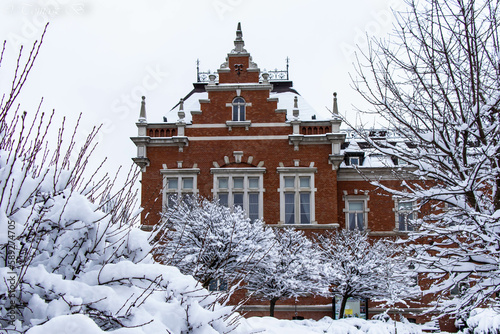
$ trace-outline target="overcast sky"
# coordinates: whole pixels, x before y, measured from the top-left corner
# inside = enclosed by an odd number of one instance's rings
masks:
[[[196,80],[196,59],[200,59],[201,70],[217,70],[233,46],[237,23],[241,21],[245,46],[261,69],[284,69],[286,56],[290,58],[290,77],[298,91],[320,114],[332,106],[332,92],[338,92],[340,113],[354,117],[353,105],[364,106],[351,88],[349,73],[353,73],[354,52],[358,45],[363,49],[366,45],[365,34],[383,36],[392,30],[391,8],[402,9],[402,0],[309,1],[283,0],[185,0],[141,1],[118,0],[112,1],[58,0],[1,0],[0,5],[0,31],[2,39],[7,40],[7,48],[0,78],[0,87],[3,93],[10,82],[10,75],[20,43],[29,46],[40,36],[46,21],[50,23],[40,55],[25,90],[19,98],[23,109],[33,113],[43,96],[45,112],[54,109],[59,120],[63,115],[73,121],[82,112],[81,138],[96,124],[104,123],[95,160],[108,155],[113,164],[128,166],[136,151],[129,137],[135,135],[141,95],[146,95],[148,122],[160,122],[163,114],[192,89],[192,82]]]

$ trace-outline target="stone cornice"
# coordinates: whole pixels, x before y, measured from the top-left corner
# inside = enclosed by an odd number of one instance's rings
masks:
[[[272,90],[272,86],[271,84],[257,83],[223,83],[225,84],[212,85],[208,85],[206,86],[206,90],[207,92],[214,91],[234,91],[237,89],[239,89],[243,91],[248,90]]]
[[[355,168],[348,166],[339,168],[337,176],[337,181],[365,181],[370,179],[377,180],[406,180],[415,179],[415,176],[411,172],[415,169],[410,167],[362,167]]]

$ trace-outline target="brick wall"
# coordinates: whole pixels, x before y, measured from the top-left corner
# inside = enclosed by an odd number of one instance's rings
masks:
[[[273,224],[278,222],[280,210],[279,177],[277,170],[281,161],[287,167],[294,167],[294,160],[299,159],[301,167],[308,167],[312,161],[318,170],[315,176],[315,186],[317,190],[315,195],[316,219],[319,224],[338,223],[337,200],[336,173],[328,163],[328,155],[331,151],[330,145],[301,146],[298,152],[286,140],[276,140],[220,141],[214,140],[212,141],[192,141],[180,153],[177,147],[147,147],[147,155],[150,161],[150,165],[142,176],[142,203],[148,203],[143,213],[144,224],[155,224],[159,218],[158,213],[162,210],[161,203],[160,189],[163,183],[160,171],[165,163],[169,169],[177,169],[177,161],[182,161],[183,168],[192,168],[195,163],[200,170],[198,177],[198,187],[200,196],[212,197],[213,176],[210,172],[214,161],[224,167],[224,156],[229,157],[230,161],[234,162],[233,151],[243,151],[242,164],[233,164],[232,166],[250,167],[246,162],[249,156],[253,156],[252,166],[256,166],[262,160],[267,171],[263,176],[263,184],[265,191],[263,196],[264,216],[267,223]]]

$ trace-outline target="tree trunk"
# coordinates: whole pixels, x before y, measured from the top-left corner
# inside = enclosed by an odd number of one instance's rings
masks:
[[[277,297],[270,299],[270,316],[273,317],[274,317],[274,312],[276,302],[280,299]]]
[[[334,295],[332,298],[332,319],[335,319],[336,307],[335,303],[335,299],[336,299]]]
[[[350,296],[349,294],[348,294],[344,294],[346,295],[343,295],[340,308],[339,315],[339,319],[345,318],[344,317],[345,308],[347,300]]]

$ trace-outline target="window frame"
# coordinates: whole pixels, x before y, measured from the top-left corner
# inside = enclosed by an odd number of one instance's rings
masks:
[[[238,96],[233,99],[231,104],[232,106],[232,121],[235,122],[241,122],[246,121],[246,108],[247,104],[244,98],[240,96]]]
[[[315,213],[315,194],[317,190],[315,187],[315,175],[317,172],[317,168],[313,167],[278,167],[277,170],[280,176],[280,188],[277,189],[280,194],[280,219],[279,224],[284,225],[298,225],[302,226],[306,225],[317,224]],[[302,218],[303,216],[302,209],[303,207],[302,196],[302,195],[309,194],[309,200],[307,204],[309,207],[308,218],[309,222],[303,222]],[[293,195],[293,223],[287,223],[287,207],[289,207],[290,202],[286,203],[292,193]],[[309,187],[301,186],[301,179],[307,178],[309,178]],[[287,178],[293,178],[293,186],[287,186],[286,183]]]
[[[417,212],[416,211],[416,202],[409,199],[401,198],[394,198],[395,205],[393,210],[395,214],[395,226],[394,230],[397,232],[406,233],[415,231],[415,229],[412,225],[410,230],[408,227],[408,220],[407,218],[404,224],[405,230],[400,229],[401,224],[400,219],[401,221],[401,215],[405,215],[405,217],[410,216],[410,220],[416,219]],[[400,206],[401,203],[411,203],[411,209],[401,209]]]
[[[349,165],[352,166],[360,166],[361,164],[361,157],[357,156],[349,156]],[[356,162],[358,163],[353,163],[354,160],[358,161]]]
[[[160,172],[162,176],[163,180],[162,202],[162,206],[165,211],[169,206],[169,197],[175,194],[179,200],[181,198],[185,195],[197,195],[199,192],[197,185],[197,179],[200,172],[199,168],[185,168],[181,169],[161,169]],[[168,185],[169,179],[177,179],[177,189],[169,188]],[[184,188],[184,180],[191,178],[193,181],[192,188]]]
[[[349,203],[361,201],[363,206],[362,211],[353,211],[356,213],[363,213],[363,231],[369,231],[368,218],[368,213],[371,211],[368,207],[369,195],[344,195],[344,207],[343,211],[345,214],[345,228],[350,231],[350,225],[349,214],[353,212],[349,208]]]
[[[264,178],[263,176],[267,169],[260,167],[253,167],[251,168],[212,168],[211,172],[213,175],[213,186],[212,191],[213,197],[219,199],[219,194],[227,194],[227,206],[231,208],[234,206],[234,194],[243,194],[243,209],[247,218],[253,219],[262,219],[264,213],[263,209],[264,184]],[[250,197],[255,194],[258,194],[257,205],[257,217],[251,218],[250,205],[255,205],[255,201],[251,203]],[[219,179],[228,178],[228,188],[219,188]],[[234,188],[234,179],[243,178],[243,188]],[[258,186],[254,188],[250,188],[250,179],[254,178],[258,178]]]

